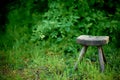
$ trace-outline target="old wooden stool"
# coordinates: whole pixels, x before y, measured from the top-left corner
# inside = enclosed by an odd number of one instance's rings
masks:
[[[92,36],[86,35],[82,35],[77,38],[77,43],[81,44],[82,46],[83,44],[83,48],[82,48],[77,61],[75,64],[74,69],[75,71],[77,68],[77,66],[80,60],[81,61],[83,57],[83,56],[87,50],[87,47],[90,46],[97,46],[98,47],[98,51],[100,64],[100,69],[102,73],[104,70],[104,64],[106,61],[105,57],[103,52],[102,45],[107,44],[109,40],[109,36]]]

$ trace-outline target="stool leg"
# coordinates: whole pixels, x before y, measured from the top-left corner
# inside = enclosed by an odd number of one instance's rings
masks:
[[[104,54],[103,48],[101,46],[103,57],[103,59],[106,65],[107,61]]]
[[[82,48],[78,58],[77,62],[75,63],[74,70],[77,70],[78,63],[81,61],[87,49],[87,46],[83,46],[83,48]]]
[[[104,61],[103,57],[102,48],[100,45],[98,48],[99,57],[100,65],[100,69],[102,73],[104,70]]]

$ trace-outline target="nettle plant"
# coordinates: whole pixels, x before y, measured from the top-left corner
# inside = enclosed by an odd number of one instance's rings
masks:
[[[89,5],[91,4],[89,3],[85,0],[86,1],[78,0],[80,1],[70,0],[69,2],[63,1],[65,0],[59,1],[60,0],[55,1],[51,1],[49,0],[49,5],[48,3],[49,9],[49,10],[42,15],[40,16],[41,20],[38,20],[36,25],[33,26],[33,31],[32,35],[31,40],[35,42],[38,41],[50,39],[57,41],[61,41],[66,38],[66,37],[70,39],[71,38],[76,37],[82,34],[93,35],[104,35],[115,36],[117,30],[118,28],[118,24],[119,22],[113,18],[112,17],[113,15],[106,14],[106,12],[101,10],[97,10]],[[113,40],[115,40],[115,37],[114,38],[112,37]],[[39,18],[38,14],[35,16],[38,16]]]
[[[44,40],[49,38],[54,39],[55,39],[59,40],[63,38],[69,34],[71,30],[71,29],[74,25],[75,22],[77,22],[77,20],[79,17],[75,12],[73,8],[75,7],[70,7],[67,11],[67,9],[64,3],[55,2],[54,0],[54,2],[49,4],[49,9],[47,13],[46,11],[46,13],[42,15],[42,20],[37,23],[33,28],[32,40],[33,41]]]

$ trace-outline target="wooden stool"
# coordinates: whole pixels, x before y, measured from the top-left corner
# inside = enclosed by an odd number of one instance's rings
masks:
[[[106,62],[106,60],[103,52],[102,45],[107,44],[109,40],[109,36],[92,36],[86,35],[82,35],[77,38],[77,43],[81,44],[82,46],[83,44],[83,48],[82,48],[77,61],[75,64],[74,69],[75,71],[77,68],[77,66],[80,60],[81,61],[83,57],[83,56],[87,50],[87,47],[90,46],[97,46],[98,48],[99,57],[100,65],[100,69],[102,73],[104,70],[104,62]]]

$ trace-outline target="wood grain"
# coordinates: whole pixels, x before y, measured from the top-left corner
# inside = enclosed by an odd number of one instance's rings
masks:
[[[86,35],[82,35],[77,38],[77,43],[80,43],[78,44],[89,46],[89,45],[94,46],[98,46],[106,44],[109,42],[109,36],[92,36]]]

